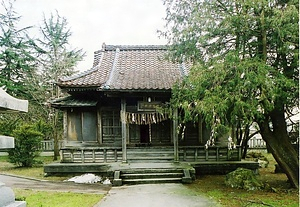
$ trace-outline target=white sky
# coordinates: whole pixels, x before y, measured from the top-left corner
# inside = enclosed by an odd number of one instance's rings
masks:
[[[60,15],[66,18],[71,29],[72,35],[70,42],[73,48],[81,48],[86,52],[86,56],[82,62],[78,65],[77,69],[81,71],[89,69],[92,65],[93,59],[93,52],[100,49],[104,41],[107,44],[137,45],[158,44],[165,44],[168,42],[164,39],[159,39],[157,32],[158,29],[163,29],[165,13],[165,8],[162,0],[17,0],[14,4],[14,10],[21,16],[21,22],[22,26],[28,26],[33,25],[40,26],[44,13],[49,18],[51,11],[54,15],[57,10]]]

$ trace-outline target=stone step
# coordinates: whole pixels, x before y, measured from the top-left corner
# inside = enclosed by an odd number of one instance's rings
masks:
[[[127,174],[123,174],[122,173],[121,178],[126,180],[127,179],[142,179],[159,178],[181,178],[183,177],[183,173],[173,173],[167,172],[169,173],[141,173]]]
[[[136,168],[135,169],[131,169],[125,170],[122,171],[120,177],[122,180],[123,184],[141,184],[166,183],[181,182],[183,177],[184,177],[184,174],[182,169],[172,168]]]
[[[182,178],[149,178],[145,179],[124,179],[122,180],[123,184],[132,184],[130,185],[137,184],[149,184],[166,183],[180,183],[182,180]]]
[[[122,170],[122,174],[143,174],[160,173],[183,173],[183,169],[177,168],[134,168],[130,169]]]
[[[190,175],[190,170],[194,170],[191,168],[187,168],[182,166],[178,167],[174,166],[170,166],[173,164],[167,163],[163,163],[159,164],[155,163],[152,163],[151,168],[148,163],[148,165],[131,165],[131,168],[125,169],[120,170],[122,171],[115,171],[114,176],[113,185],[118,186],[124,184],[144,184],[167,183],[175,183],[179,182],[186,183],[191,183],[192,179]]]

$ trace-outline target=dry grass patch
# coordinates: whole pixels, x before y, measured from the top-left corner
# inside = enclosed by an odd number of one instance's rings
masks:
[[[64,175],[45,177],[44,174],[44,169],[43,165],[46,164],[53,162],[53,157],[51,156],[42,156],[37,159],[38,163],[32,167],[18,167],[13,164],[8,162],[8,156],[0,156],[0,173],[6,174],[19,175],[17,176],[28,177],[42,180],[57,181],[61,181],[65,180],[71,176],[72,175]]]

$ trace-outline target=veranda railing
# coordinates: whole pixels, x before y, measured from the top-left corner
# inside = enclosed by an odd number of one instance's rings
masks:
[[[122,147],[69,147],[67,148],[63,148],[60,150],[61,156],[61,162],[70,163],[106,163],[117,162],[122,161]],[[183,147],[179,147],[179,161],[194,162],[219,161],[241,161],[241,152],[240,147],[231,150],[226,147],[210,147],[206,149],[202,146],[187,146]],[[140,150],[139,153],[140,159],[135,158],[135,162],[149,162],[151,156],[157,156],[159,148],[153,148],[153,153],[150,153],[151,149],[144,152],[140,149],[133,149],[128,149],[128,153],[131,150],[131,154],[135,150]],[[145,153],[147,154],[146,158],[140,154]],[[167,153],[172,153],[171,151]],[[172,149],[172,147],[169,148]]]
[[[254,149],[265,149],[266,147],[266,142],[261,138],[254,137],[252,138],[248,141],[248,144],[249,148]]]

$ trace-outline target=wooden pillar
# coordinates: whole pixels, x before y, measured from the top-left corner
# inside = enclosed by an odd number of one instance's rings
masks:
[[[103,143],[103,139],[102,126],[102,114],[100,108],[97,108],[97,139],[100,145]]]
[[[127,130],[125,114],[126,112],[126,101],[123,97],[121,100],[121,121],[122,137],[122,162],[125,163],[127,162]]]
[[[173,134],[174,151],[174,162],[179,162],[179,154],[178,139],[178,135],[177,131],[178,125],[178,111],[176,108],[173,112],[173,131],[172,136]]]

